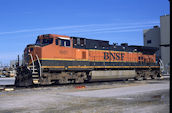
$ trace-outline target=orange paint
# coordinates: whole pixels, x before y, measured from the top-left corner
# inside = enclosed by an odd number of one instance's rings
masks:
[[[49,34],[49,38],[53,38],[53,43],[49,45],[41,47],[34,47],[34,51],[30,52],[34,56],[35,56],[36,53],[40,59],[51,59],[76,60],[86,61],[105,62],[136,62],[134,63],[141,62],[154,62],[154,64],[156,60],[155,58],[155,54],[153,55],[145,55],[141,53],[137,52],[129,52],[119,51],[105,50],[83,49],[73,48],[73,39],[67,36],[59,35]],[[59,38],[59,37],[62,38],[70,40],[70,45],[72,46],[68,47],[60,46],[60,41],[59,41],[57,46],[55,40]],[[43,37],[43,35],[41,35],[40,34],[39,39],[43,39],[48,37]],[[33,59],[36,60],[36,57]],[[138,58],[140,57],[141,59]]]

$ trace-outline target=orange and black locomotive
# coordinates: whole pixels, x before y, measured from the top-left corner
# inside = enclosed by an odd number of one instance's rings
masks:
[[[72,37],[60,35],[50,34],[46,34],[38,36],[35,44],[30,44],[25,48],[23,58],[23,62],[22,66],[18,66],[17,71],[16,81],[15,82],[16,86],[28,86],[36,84],[44,85],[58,83],[58,84],[75,83],[80,83],[92,81],[98,81],[122,79],[126,80],[132,78],[137,79],[135,80],[142,79],[146,79],[150,78],[154,79],[160,76],[160,66],[156,61],[156,57],[155,53],[157,50],[157,48],[141,46],[129,46],[126,42],[120,45],[114,44],[110,45],[109,41],[89,39],[80,37]]]

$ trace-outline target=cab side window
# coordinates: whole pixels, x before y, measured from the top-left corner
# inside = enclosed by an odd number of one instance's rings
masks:
[[[65,46],[65,41],[61,39],[60,42],[60,46]]]
[[[48,38],[50,39],[43,39],[43,42],[42,43],[46,45],[54,43],[53,42],[53,38]]]
[[[66,46],[70,47],[70,40],[66,40]]]
[[[56,45],[58,45],[58,39],[56,39]]]
[[[70,40],[66,40],[62,39],[60,41],[60,46],[70,47],[71,43],[70,45]]]

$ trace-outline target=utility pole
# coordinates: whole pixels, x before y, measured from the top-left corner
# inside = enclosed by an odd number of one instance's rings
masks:
[[[20,61],[19,56],[18,54],[18,67],[20,65]]]

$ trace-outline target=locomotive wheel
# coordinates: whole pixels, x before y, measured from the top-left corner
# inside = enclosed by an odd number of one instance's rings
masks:
[[[75,83],[84,83],[84,79],[82,78],[77,78],[76,80],[75,78]]]
[[[68,79],[65,77],[61,77],[58,82],[60,84],[64,84],[68,83]]]
[[[154,71],[156,72],[152,72],[151,77],[151,79],[157,79],[158,77],[158,72]]]
[[[143,80],[148,80],[149,76],[147,75],[146,74],[143,78]]]
[[[143,77],[139,76],[137,77],[135,77],[134,80],[142,81],[143,79]]]
[[[151,75],[151,79],[157,79],[157,75]]]
[[[142,71],[137,71],[137,75],[134,79],[134,80],[138,80],[139,81],[143,80],[143,75]]]
[[[78,72],[77,74],[77,78],[75,79],[75,83],[84,83],[84,80],[86,80],[87,76],[85,72]]]

